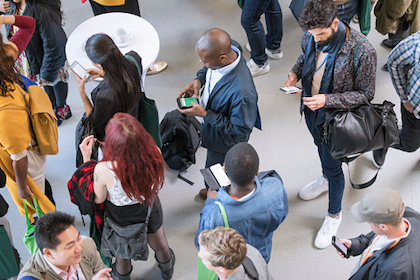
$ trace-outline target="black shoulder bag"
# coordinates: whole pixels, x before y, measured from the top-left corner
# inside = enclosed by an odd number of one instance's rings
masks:
[[[393,109],[394,104],[386,100],[381,104],[374,104],[370,103],[367,97],[363,95],[365,103],[354,109],[348,110],[335,110],[327,114],[324,125],[324,140],[328,147],[329,153],[337,160],[347,163],[352,161],[365,152],[381,149],[386,153],[388,147],[399,142],[399,136],[397,124],[397,119]],[[354,184],[350,181],[354,189],[361,189],[371,186],[376,180],[379,170],[379,168],[376,174],[371,180],[363,184]],[[367,39],[360,39],[356,45],[354,57],[354,78],[356,75],[356,56],[358,48],[361,42]]]

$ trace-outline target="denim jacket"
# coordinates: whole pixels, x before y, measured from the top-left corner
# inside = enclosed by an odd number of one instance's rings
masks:
[[[244,237],[246,242],[258,249],[268,264],[271,252],[273,232],[286,217],[288,213],[288,203],[286,191],[280,179],[272,177],[267,177],[261,180],[255,177],[256,188],[254,193],[249,197],[242,201],[238,201],[231,197],[224,189],[220,189],[216,199],[207,199],[204,207],[201,213],[200,224],[195,240],[196,247],[199,248],[198,237],[202,230],[209,229],[213,229],[218,226],[224,226],[223,218],[219,207],[214,201],[218,201],[224,206],[228,219],[229,227],[235,229]]]

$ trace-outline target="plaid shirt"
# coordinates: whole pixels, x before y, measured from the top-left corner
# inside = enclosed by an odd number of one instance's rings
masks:
[[[392,50],[388,58],[388,71],[390,72],[391,78],[397,93],[403,103],[410,103],[413,109],[414,114],[416,118],[420,119],[420,44],[420,31],[414,34],[413,34],[402,41]]]

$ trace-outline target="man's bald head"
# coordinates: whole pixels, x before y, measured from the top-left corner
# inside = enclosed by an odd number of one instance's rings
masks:
[[[196,44],[196,51],[201,51],[205,52],[208,56],[217,57],[221,55],[227,55],[231,50],[231,39],[228,33],[223,30],[218,28],[214,28],[209,30],[202,35]]]

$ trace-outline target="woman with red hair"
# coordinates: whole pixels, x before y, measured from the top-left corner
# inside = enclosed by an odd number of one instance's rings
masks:
[[[147,226],[147,242],[155,252],[155,256],[164,279],[172,279],[175,257],[173,250],[169,248],[162,224],[163,217],[161,204],[158,195],[164,181],[164,162],[161,154],[152,137],[134,117],[126,113],[116,113],[106,126],[103,147],[103,159],[95,165],[94,180],[95,204],[104,202],[105,212],[101,248],[101,255],[108,257],[116,257],[116,261],[112,266],[113,279],[130,279],[130,274],[132,270],[131,260],[146,260],[148,253],[147,245],[137,241],[141,240],[142,227]],[[90,160],[93,143],[97,140],[91,136],[87,136],[80,145],[83,156],[85,162]],[[135,236],[137,231],[139,235]]]

